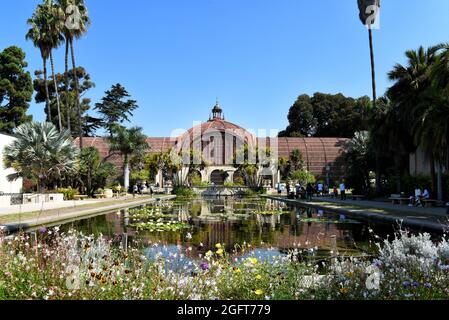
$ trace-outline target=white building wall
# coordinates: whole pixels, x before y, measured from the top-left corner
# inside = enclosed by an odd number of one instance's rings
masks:
[[[20,193],[22,190],[23,181],[20,179],[12,182],[8,182],[7,176],[16,172],[12,169],[6,169],[3,162],[3,153],[4,147],[12,143],[15,139],[14,137],[0,133],[0,192],[7,193]]]

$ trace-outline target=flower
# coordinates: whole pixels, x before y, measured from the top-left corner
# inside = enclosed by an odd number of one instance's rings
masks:
[[[191,240],[193,236],[192,235],[191,233],[187,233],[186,238],[187,240]]]
[[[223,246],[219,243],[214,246],[218,249],[221,249],[222,247]]]
[[[424,284],[425,288],[429,289],[433,286],[429,283],[426,283]]]
[[[200,268],[204,271],[210,270],[208,269],[210,268],[208,263],[206,262],[204,262],[200,264]]]
[[[258,289],[254,291],[255,294],[259,296],[264,294],[264,291],[260,289]]]
[[[349,289],[347,288],[341,288],[340,291],[341,294],[345,294],[349,293]]]
[[[414,287],[418,287],[419,286],[419,282],[415,281],[414,280],[413,285]]]
[[[262,276],[260,275],[256,275],[256,279],[258,280],[261,280],[262,278]]]
[[[219,255],[223,255],[224,252],[223,249],[218,249],[216,253]]]
[[[410,282],[408,281],[404,281],[403,284],[404,287],[408,287],[410,284]]]
[[[47,228],[43,227],[42,227],[40,228],[39,229],[39,233],[43,234],[47,232]]]

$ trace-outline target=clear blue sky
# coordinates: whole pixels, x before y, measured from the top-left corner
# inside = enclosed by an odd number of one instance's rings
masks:
[[[174,128],[189,128],[194,120],[206,120],[217,96],[225,112],[226,118],[247,128],[284,129],[287,124],[287,112],[298,95],[305,93],[312,94],[317,91],[357,96],[371,95],[369,55],[367,30],[359,22],[356,0],[138,0],[123,1],[86,0],[93,23],[87,36],[76,44],[78,63],[87,69],[96,85],[87,95],[96,103],[113,83],[121,82],[138,102],[140,106],[133,119],[133,124],[144,127],[146,134],[153,136],[168,136]],[[383,0],[379,30],[374,32],[379,94],[383,93],[389,84],[386,74],[396,62],[404,62],[404,50],[449,41],[449,0]],[[31,73],[42,67],[39,52],[23,39],[27,29],[26,20],[32,13],[39,0],[3,1],[0,14],[0,49],[16,44],[25,50]],[[36,120],[44,119],[43,106],[33,104],[30,110]],[[58,72],[63,72],[63,49],[56,53]]]

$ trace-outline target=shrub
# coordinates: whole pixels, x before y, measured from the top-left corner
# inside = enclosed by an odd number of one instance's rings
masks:
[[[178,198],[185,199],[191,199],[196,197],[197,196],[196,192],[192,189],[188,187],[175,187],[173,190],[173,194],[175,194]]]
[[[55,191],[58,193],[62,193],[64,196],[64,200],[68,201],[69,200],[74,200],[74,197],[80,194],[78,190],[70,187],[68,188],[60,188]]]

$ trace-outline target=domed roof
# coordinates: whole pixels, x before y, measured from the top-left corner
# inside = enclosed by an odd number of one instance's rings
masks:
[[[195,140],[202,137],[207,136],[212,136],[217,133],[233,135],[241,139],[241,141],[252,142],[256,142],[256,137],[252,134],[242,127],[233,123],[226,121],[222,115],[222,109],[217,101],[217,103],[212,110],[213,116],[206,122],[200,124],[190,129],[185,133],[178,138],[177,145],[181,146],[185,144],[186,139],[191,143]]]

